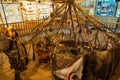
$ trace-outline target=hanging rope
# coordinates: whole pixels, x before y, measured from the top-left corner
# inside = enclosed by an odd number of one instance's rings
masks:
[[[96,25],[96,28],[100,30],[106,34],[108,37],[109,35],[101,28],[105,28],[111,31],[110,29],[98,21],[94,18],[85,13],[83,9],[82,11],[82,8],[81,8],[75,3],[72,4],[82,13],[82,15],[86,17],[86,19],[88,19],[90,23],[92,23],[95,27]]]
[[[38,34],[46,28],[44,27],[46,27],[53,21],[57,14],[62,12],[64,10],[65,6],[65,4],[64,4],[59,8],[61,9],[56,10],[55,14],[53,15],[51,19],[48,23],[44,24],[47,20],[49,20],[50,15],[49,17],[48,17],[42,22],[37,26],[36,27],[32,29],[32,34],[31,32],[32,38],[30,39],[32,39],[38,35],[36,34]],[[35,30],[35,31],[34,32],[34,30]]]
[[[60,31],[63,27],[64,22],[66,18],[68,12],[67,5],[67,3],[65,9],[63,16],[62,15],[62,19],[63,19],[61,23],[60,27],[52,40],[53,43],[55,39]]]
[[[80,27],[80,29],[78,33],[78,35],[79,33],[82,40],[83,43],[84,41],[84,40],[81,34],[82,32],[81,31],[81,27],[82,27],[79,22],[78,19],[80,19],[79,16],[78,12],[75,7],[76,6],[72,5],[74,9],[76,18],[77,19],[78,27]]]

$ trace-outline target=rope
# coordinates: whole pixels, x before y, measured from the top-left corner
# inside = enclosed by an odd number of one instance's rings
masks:
[[[66,16],[67,12],[68,14],[67,5],[66,3],[65,11],[62,17],[63,19],[62,23],[61,23],[60,27],[57,32],[55,36],[52,40],[52,42],[53,42],[62,28],[64,22],[66,18]]]
[[[83,14],[81,15],[84,15],[86,19],[88,19],[90,23],[92,23],[95,27],[96,25],[96,28],[100,30],[106,34],[108,37],[109,35],[101,28],[106,28],[111,31],[110,29],[100,22],[98,21],[94,18],[85,13],[76,3],[72,4]]]
[[[40,31],[40,30],[42,31],[42,29],[43,29],[51,23],[58,13],[61,13],[63,11],[64,8],[64,4],[60,7],[60,9],[56,10],[55,14],[52,16],[51,20],[46,25],[43,26],[40,26],[41,25],[47,20],[49,20],[50,15],[49,17],[47,18],[37,26],[31,30],[35,30],[36,29],[35,33],[31,33],[33,35],[31,39],[33,39],[34,37],[37,36],[37,34],[39,34],[39,32],[38,31]],[[62,10],[60,10],[61,8],[63,8]],[[41,29],[39,30],[39,28]],[[59,10],[60,10],[60,11]],[[39,27],[40,26],[40,27]]]
[[[78,18],[79,18],[78,12],[77,11],[75,7],[75,6],[72,5],[74,9],[76,18]],[[81,31],[80,31],[79,32],[80,36],[82,40],[83,43],[84,41],[84,40],[81,34]],[[79,19],[77,19],[78,27],[79,25],[80,29],[81,30],[81,26],[78,20]]]

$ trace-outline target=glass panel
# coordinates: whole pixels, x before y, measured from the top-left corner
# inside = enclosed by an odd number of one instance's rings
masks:
[[[115,4],[115,0],[96,0],[96,5],[95,16],[109,16],[110,17],[114,16],[115,10],[115,6],[116,8]]]
[[[120,17],[120,3],[119,1],[116,12],[116,17]]]

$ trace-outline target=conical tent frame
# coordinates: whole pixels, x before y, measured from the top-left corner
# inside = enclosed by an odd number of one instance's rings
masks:
[[[110,35],[104,30],[102,29],[105,29],[110,30],[110,29],[100,22],[93,17],[85,13],[84,10],[75,3],[74,0],[66,0],[64,4],[63,2],[63,5],[60,6],[59,9],[57,9],[54,13],[53,11],[53,15],[52,17],[50,16],[47,18],[37,26],[36,27],[32,29],[32,34],[31,32],[32,36],[32,40],[33,39],[41,32],[48,30],[47,28],[52,29],[52,25],[51,27],[50,23],[54,22],[54,21],[57,16],[57,15],[62,14],[61,18],[60,16],[61,21],[59,22],[59,26],[57,26],[58,28],[58,32],[57,30],[56,34],[52,39],[53,42],[55,38],[57,38],[58,33],[59,33],[63,30],[60,30],[64,28],[68,28],[70,29],[70,33],[71,37],[75,42],[76,38],[75,36],[77,35],[75,34],[80,34],[79,38],[80,36],[82,39],[81,33],[79,32],[76,33],[75,30],[76,27],[79,27],[80,29],[80,31],[83,26],[80,22],[82,19],[79,13],[81,13],[86,20],[88,20],[89,24],[92,24],[97,30],[96,34],[94,35],[94,39],[90,40],[88,36],[85,34],[87,33],[83,33],[86,35],[86,37],[88,40],[89,41],[95,40],[94,44],[95,43],[96,45],[97,40],[99,45],[99,40],[97,39],[98,37],[98,32],[101,31],[107,35],[109,37]],[[71,25],[72,26],[67,26],[63,24],[68,24],[66,23],[68,19],[70,19]],[[77,25],[74,24],[74,19],[72,13],[73,10],[75,14],[75,17]],[[50,35],[46,32],[46,33],[48,36]],[[83,38],[82,41],[84,42]],[[87,24],[86,22],[85,24]],[[85,32],[84,30],[83,32]],[[114,32],[113,34],[115,34]]]
[[[45,32],[45,35],[46,33],[48,37],[50,35],[47,32],[48,30],[53,28],[51,24],[53,21],[54,23],[54,21],[57,16],[57,15],[62,14],[61,18],[60,16],[61,21],[57,23],[60,25],[56,27],[58,28],[58,30],[55,34],[51,41],[55,42],[54,41],[57,37],[58,39],[57,35],[61,32],[63,31],[61,30],[65,28],[70,29],[70,39],[73,39],[75,42],[76,38],[76,36],[78,33],[80,38],[81,37],[83,43],[84,41],[82,34],[82,31],[85,35],[85,38],[86,36],[89,42],[88,43],[90,46],[91,50],[93,50],[93,47],[91,43],[94,39],[94,44],[99,46],[100,44],[99,39],[98,41],[98,36],[99,32],[100,31],[107,35],[108,38],[110,36],[109,33],[107,33],[104,29],[110,30],[107,28],[109,27],[107,27],[103,24],[97,20],[93,17],[90,16],[84,12],[84,10],[75,3],[74,0],[66,0],[64,4],[63,2],[63,5],[58,8],[60,9],[57,9],[54,13],[53,11],[53,16],[50,16],[47,18],[37,26],[36,27],[32,29],[32,34],[31,32],[32,38],[32,40],[37,37],[37,34],[38,36],[41,32]],[[54,51],[51,52],[53,53],[51,57],[52,57],[52,73],[53,77],[55,75],[54,71],[57,69],[59,69],[58,65],[55,63],[57,63],[56,56],[57,58],[56,52],[58,44],[57,43],[58,43],[56,40],[56,45],[55,46]],[[88,26],[87,24],[92,24],[97,31],[95,33],[93,39],[90,40],[89,37],[82,28],[86,28],[86,30],[88,29],[84,26]],[[86,20],[88,20],[88,23],[86,21],[85,25],[81,24],[82,19],[83,16]],[[72,11],[74,11],[77,25],[74,24],[74,19],[72,15]],[[67,26],[65,25],[68,19],[70,19],[71,25],[72,26]],[[79,31],[77,32],[75,32],[75,28],[78,27],[79,29]],[[111,31],[111,33],[116,35],[116,34]],[[84,15],[81,17],[79,13],[81,13],[81,15]],[[98,42],[98,45],[97,43]]]

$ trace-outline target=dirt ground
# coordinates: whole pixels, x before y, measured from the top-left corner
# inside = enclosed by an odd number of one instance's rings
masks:
[[[44,64],[39,65],[39,67],[36,67],[36,61],[33,61],[31,60],[28,66],[28,69],[21,73],[21,75],[20,75],[22,80],[53,80],[52,77],[53,79],[52,74],[52,72],[50,68],[49,69],[50,63]],[[9,71],[5,71],[8,73],[4,73],[4,69],[7,69],[5,68],[3,67],[8,66],[7,68],[9,67],[9,65],[8,67],[9,63],[7,58],[4,58],[4,62],[3,65],[0,65],[0,80],[14,80],[14,71],[8,70]],[[119,65],[114,74],[110,79],[111,80],[120,80],[120,65]],[[31,53],[29,56],[31,57]],[[30,52],[32,52],[31,50]],[[5,64],[6,63],[8,64]]]
[[[44,64],[40,65],[37,69],[35,66],[35,62],[30,62],[32,63],[28,66],[32,66],[30,67],[29,68],[29,69],[21,74],[22,80],[52,80],[52,77],[51,70],[50,70],[44,67],[48,65]],[[120,64],[117,69],[116,70],[116,71],[112,77],[111,76],[110,80],[120,80]],[[33,66],[33,64],[34,64],[34,65]]]
[[[30,64],[31,68],[30,67],[27,71],[23,72],[21,76],[22,76],[22,80],[52,80],[52,77],[51,70],[44,67],[48,65],[49,64],[41,64],[37,69],[35,66],[35,62],[31,62],[31,66]],[[120,65],[119,65],[114,74],[110,79],[111,80],[120,80]],[[34,65],[33,66],[33,64],[34,64]],[[29,77],[28,78],[28,76],[29,76]]]
[[[39,67],[36,67],[36,61],[34,62],[35,61],[30,61],[29,66],[28,64],[28,69],[21,73],[21,79],[24,80],[52,80],[53,77],[52,76],[51,68],[50,70],[48,66],[50,65],[50,63],[44,64],[39,65]],[[5,75],[3,72],[2,74],[2,69],[3,69],[1,65],[0,70],[0,80],[14,80],[14,72],[8,75]],[[120,73],[119,75],[120,71],[120,64],[117,69],[116,70],[116,71],[113,76],[112,76],[110,80],[120,80]]]
[[[43,64],[36,68],[36,62],[34,62],[32,61],[28,67],[29,68],[25,71],[21,73],[21,76],[22,80],[52,80],[52,78],[51,71],[45,68],[44,66],[46,66],[46,64]]]

